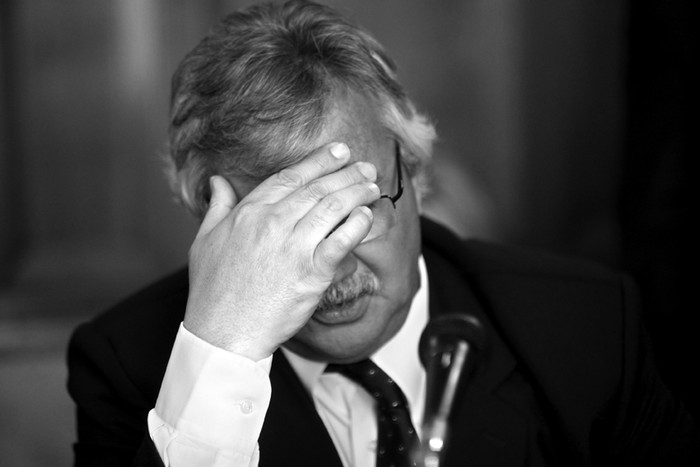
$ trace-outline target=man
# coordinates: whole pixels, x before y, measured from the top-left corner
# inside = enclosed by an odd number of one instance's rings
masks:
[[[172,184],[188,208],[203,220],[190,252],[189,267],[135,295],[76,331],[69,352],[69,389],[78,407],[77,465],[237,466],[242,465],[411,465],[423,417],[426,376],[417,358],[418,339],[429,318],[451,311],[469,312],[483,323],[488,341],[474,380],[459,393],[445,465],[597,465],[609,463],[675,465],[698,458],[698,433],[688,416],[659,380],[641,335],[635,295],[626,279],[596,266],[540,256],[477,242],[461,242],[440,226],[418,217],[434,130],[404,94],[391,61],[377,42],[324,6],[295,1],[282,5],[260,5],[227,17],[184,60],[174,75],[171,122]],[[381,379],[382,390],[359,379],[364,374]],[[384,401],[384,386],[393,388],[392,402]]]

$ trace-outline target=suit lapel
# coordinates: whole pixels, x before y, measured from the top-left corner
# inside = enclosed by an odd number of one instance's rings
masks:
[[[287,465],[314,465],[334,467],[343,467],[332,441],[316,410],[312,399],[291,367],[282,352],[278,350],[274,356],[270,375],[272,387],[272,396],[259,441],[261,456],[260,467]]]
[[[478,356],[479,365],[470,382],[462,388],[457,400],[451,423],[452,438],[448,442],[445,466],[477,465],[518,465],[526,456],[528,433],[528,419],[522,415],[528,412],[517,406],[517,401],[508,400],[509,389],[517,379],[516,362],[500,338],[464,273],[456,266],[430,248],[424,247],[423,252],[428,271],[430,288],[430,311],[432,317],[451,312],[469,313],[481,320],[487,335],[487,346]]]

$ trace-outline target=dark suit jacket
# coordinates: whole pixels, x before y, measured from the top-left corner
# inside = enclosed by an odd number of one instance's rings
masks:
[[[626,278],[595,265],[520,251],[474,241],[463,242],[439,225],[423,219],[423,250],[430,281],[430,313],[467,311],[481,318],[489,337],[476,375],[461,393],[453,420],[454,426],[445,466],[633,465],[700,465],[698,432],[680,403],[669,393],[656,374],[642,329],[636,294]],[[133,296],[106,313],[76,329],[69,348],[69,390],[77,405],[78,437],[75,449],[77,466],[161,465],[147,433],[146,414],[155,404],[177,329],[183,317],[188,291],[187,273],[184,269]],[[310,398],[281,352],[276,352],[271,372],[272,398],[259,441],[262,466],[341,466],[339,458]]]

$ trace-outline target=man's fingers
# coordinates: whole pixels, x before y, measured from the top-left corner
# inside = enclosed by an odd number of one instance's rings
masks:
[[[297,203],[300,201],[313,205],[328,195],[332,193],[357,183],[366,182],[374,182],[377,176],[376,169],[373,164],[365,162],[357,162],[340,170],[312,181],[287,198],[291,201]]]
[[[283,169],[262,182],[250,195],[256,198],[261,197],[264,202],[275,202],[304,186],[313,180],[341,169],[350,158],[350,152],[348,146],[343,143],[331,143],[318,149],[297,163]]]
[[[210,178],[211,198],[208,209],[198,231],[198,236],[203,235],[209,232],[225,218],[237,204],[237,198],[233,189],[226,179],[220,176],[216,175]]]
[[[334,274],[335,270],[340,262],[368,235],[372,227],[373,217],[372,211],[367,206],[359,206],[352,211],[345,222],[341,225],[326,238],[320,242],[314,253],[314,264],[322,271],[329,274]]]
[[[279,208],[285,212],[294,213],[303,224],[303,219],[310,211],[314,211],[315,215],[319,215],[319,204],[320,206],[320,215],[326,215],[326,211],[331,211],[332,216],[336,210],[345,210],[341,219],[347,216],[354,207],[364,204],[368,204],[374,201],[373,194],[367,192],[367,186],[378,193],[378,189],[374,182],[376,178],[376,169],[372,164],[365,162],[356,162],[337,171],[314,180],[287,196],[279,202]]]
[[[311,208],[296,224],[295,231],[313,243],[318,243],[326,237],[344,221],[356,207],[371,204],[379,198],[381,192],[374,182],[363,182],[354,184],[329,194],[314,204]]]

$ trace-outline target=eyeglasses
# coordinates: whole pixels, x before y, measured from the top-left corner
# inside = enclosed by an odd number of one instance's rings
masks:
[[[382,194],[370,207],[374,213],[372,228],[362,243],[368,242],[385,235],[397,224],[398,218],[398,214],[396,211],[396,203],[402,196],[404,189],[404,185],[402,172],[400,146],[397,140],[395,143],[396,185],[396,193],[393,195]],[[388,207],[390,202],[392,207]]]
[[[388,195],[380,195],[380,199],[388,199],[391,203],[394,209],[396,209],[396,203],[400,198],[402,196],[404,187],[403,183],[401,166],[400,151],[400,147],[398,141],[395,140],[395,160],[397,176],[397,190],[396,194],[392,196]]]
[[[397,192],[393,195],[382,194],[370,207],[375,214],[371,230],[362,242],[364,243],[387,234],[397,223],[396,203],[401,197],[404,190],[404,186],[402,173],[400,147],[398,141],[395,141],[395,157],[397,185]],[[344,218],[333,230],[334,231],[348,219]],[[392,209],[389,208],[388,203],[391,203]]]

